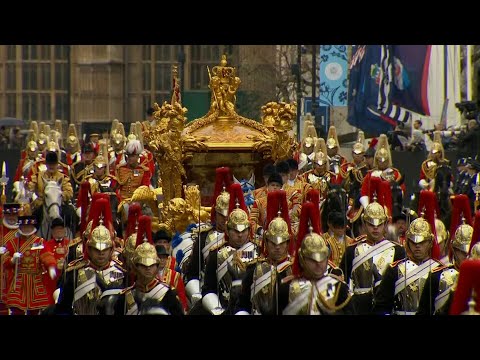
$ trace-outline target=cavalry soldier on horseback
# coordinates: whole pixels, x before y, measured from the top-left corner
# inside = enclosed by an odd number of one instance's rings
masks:
[[[127,199],[132,197],[133,193],[141,185],[150,186],[151,174],[148,166],[139,163],[139,157],[143,150],[143,146],[139,140],[130,140],[126,146],[125,150],[127,157],[127,163],[116,167],[116,176],[119,186],[117,191],[121,200]]]
[[[226,235],[227,241],[225,245],[210,252],[208,256],[205,268],[205,281],[202,288],[202,304],[205,310],[214,315],[219,315],[223,313],[232,314],[237,300],[241,290],[242,283],[248,263],[258,257],[257,250],[257,246],[250,241],[250,234],[249,230],[250,226],[247,210],[240,184],[232,184],[230,188],[230,197],[229,212]]]
[[[460,267],[464,260],[468,257],[474,231],[473,227],[468,224],[463,217],[463,223],[457,227],[455,223],[451,226],[456,229],[455,234],[451,242],[449,252],[450,262],[438,271],[432,272],[427,279],[425,286],[420,299],[417,315],[448,315],[448,314],[457,282]],[[469,213],[468,202],[462,202],[454,208],[454,212],[459,214],[463,211],[464,215]],[[477,235],[480,228],[480,213],[477,213],[475,219]],[[452,224],[455,220],[456,214],[452,213]]]
[[[355,310],[351,301],[351,293],[342,278],[328,271],[328,263],[329,249],[325,240],[319,233],[320,228],[314,203],[306,202],[302,208],[300,224],[297,247],[293,269],[293,276],[288,276],[283,279],[279,291],[278,305],[288,304],[283,310],[283,315],[330,315],[353,314]],[[284,294],[288,294],[288,302],[284,300]]]
[[[282,310],[286,305],[287,298],[286,293],[283,296],[279,294],[280,286],[284,278],[292,274],[291,267],[293,260],[288,252],[292,234],[288,212],[288,207],[286,199],[286,192],[282,190],[268,192],[267,229],[264,234],[265,240],[263,241],[262,256],[253,261],[247,268],[245,276],[242,281],[242,289],[234,311],[236,315],[246,315],[250,314],[269,315],[280,315]],[[280,299],[284,299],[284,304],[280,304]]]
[[[183,315],[184,313],[181,303],[177,295],[177,291],[161,280],[158,276],[160,259],[158,258],[156,249],[152,242],[151,233],[151,220],[148,216],[142,215],[139,219],[139,224],[136,238],[137,244],[132,259],[133,270],[135,274],[135,283],[131,286],[119,292],[115,290],[102,294],[103,297],[119,294],[122,299],[117,302],[121,305],[114,308],[119,309],[124,309],[123,315],[137,315],[145,313],[147,304],[152,304],[165,315]]]
[[[56,312],[64,314],[91,315],[98,314],[97,305],[102,294],[112,288],[123,289],[125,270],[121,262],[113,258],[114,248],[114,236],[111,215],[107,210],[109,202],[105,199],[99,199],[91,210],[93,221],[88,239],[83,247],[83,256],[69,263],[66,272],[66,276],[61,278],[59,283],[60,293],[58,302],[56,306]]]
[[[208,228],[198,233],[193,244],[191,259],[184,274],[186,294],[192,305],[201,299],[201,289],[205,264],[210,252],[223,246],[226,242],[225,235],[225,229],[229,207],[230,197],[229,189],[231,184],[231,175],[229,167],[221,167],[216,169],[216,176],[211,216],[211,229]]]
[[[380,315],[386,314],[405,315],[413,315],[417,312],[421,295],[430,272],[434,273],[443,269],[444,265],[437,260],[439,253],[438,245],[436,242],[433,228],[434,224],[434,194],[430,192],[425,192],[421,191],[421,196],[425,198],[419,202],[425,204],[424,217],[420,217],[412,221],[406,233],[406,250],[407,257],[403,259],[391,262],[386,269],[374,298],[374,306],[373,313]]]
[[[67,165],[72,166],[77,162],[81,161],[81,149],[80,144],[75,126],[75,124],[70,124],[67,136],[65,143],[65,149],[67,154],[66,159],[67,157]]]
[[[381,183],[386,182],[390,183],[389,184],[391,194],[394,186],[399,186],[403,196],[406,192],[406,188],[401,174],[398,169],[392,167],[392,159],[387,137],[381,133],[377,146],[374,159],[374,168],[367,173],[364,178],[362,184],[360,202],[364,209],[372,199],[372,187],[374,187],[371,181],[375,178],[381,180]],[[387,216],[392,217],[392,205],[390,200],[387,200],[387,204],[384,204],[383,200],[377,194],[378,200],[382,205],[387,206],[389,212]],[[392,195],[386,197],[391,199]],[[384,184],[379,186],[384,186]]]
[[[366,236],[348,247],[347,248],[340,263],[340,267],[345,275],[345,279],[354,293],[353,300],[358,314],[371,314],[373,307],[373,297],[382,278],[385,270],[391,262],[396,261],[405,257],[405,251],[403,247],[385,239],[386,228],[388,219],[384,207],[375,201],[365,207],[365,210],[362,215],[362,219],[366,232]]]
[[[339,146],[340,146],[337,135],[335,126],[331,125],[327,137],[326,145],[328,158],[329,162],[329,170],[335,174],[334,181],[333,183],[337,184],[341,183],[343,179],[342,177],[341,168],[347,161],[339,152]]]
[[[352,223],[356,222],[361,214],[363,208],[359,201],[360,197],[360,191],[364,178],[368,172],[368,168],[365,162],[365,155],[364,136],[362,130],[359,133],[359,138],[352,148],[352,153],[353,163],[345,163],[340,168],[343,179],[342,186],[348,194],[349,198],[347,214],[348,220]]]
[[[443,165],[449,165],[449,161],[445,158],[443,144],[442,146],[440,131],[436,131],[434,135],[434,141],[431,147],[430,152],[426,160],[422,162],[420,174],[419,186],[423,189],[428,189],[433,190],[434,181],[436,173],[438,166]]]
[[[27,137],[26,142],[25,157],[22,158],[19,163],[13,180],[14,182],[22,180],[21,178],[27,179],[34,164],[38,159],[38,146],[35,140],[35,136],[33,130],[29,130],[29,134]]]
[[[326,199],[328,190],[328,184],[332,183],[335,184],[339,183],[336,174],[328,170],[330,168],[326,145],[324,140],[325,139],[321,138],[317,140],[317,145],[315,151],[315,155],[313,161],[313,169],[306,172],[302,174],[303,179],[310,184],[312,188],[319,191],[321,200]]]
[[[77,162],[73,164],[71,174],[72,182],[75,194],[78,195],[79,188],[81,183],[85,181],[88,175],[92,175],[94,171],[93,168],[93,162],[97,154],[96,155],[95,149],[92,143],[87,143],[83,146],[82,153],[82,160]]]
[[[48,181],[53,181],[59,184],[61,188],[63,204],[68,203],[73,197],[73,189],[68,176],[58,170],[59,164],[58,156],[57,152],[47,152],[45,159],[46,170],[40,172],[32,176],[32,180],[28,184],[29,190],[35,193],[38,198],[32,202],[32,211],[36,212],[44,205],[45,193],[45,186]]]

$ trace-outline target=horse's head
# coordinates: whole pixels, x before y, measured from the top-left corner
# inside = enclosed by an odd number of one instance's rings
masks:
[[[449,187],[450,189],[452,174],[452,170],[450,166],[449,165],[441,164],[436,168],[435,175],[435,181],[434,192],[438,194],[444,194],[448,193]]]
[[[249,180],[245,179],[238,180],[233,175],[234,182],[240,184],[244,195],[245,202],[247,206],[247,207],[251,207],[253,205],[254,201],[253,191],[255,190],[255,176],[253,173],[251,177]]]
[[[328,190],[326,200],[326,204],[328,211],[338,211],[343,213],[346,211],[348,203],[348,195],[345,189],[339,185],[335,184],[328,184]]]
[[[44,205],[46,214],[50,220],[60,217],[60,211],[62,203],[62,190],[61,186],[62,182],[62,178],[58,182],[53,180],[44,180],[45,184],[44,194],[45,196],[45,201]]]

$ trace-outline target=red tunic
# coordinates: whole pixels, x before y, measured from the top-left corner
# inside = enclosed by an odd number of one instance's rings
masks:
[[[50,304],[52,305],[54,304],[53,293],[57,288],[57,282],[61,275],[64,268],[64,264],[66,257],[68,254],[68,245],[69,241],[67,238],[63,238],[62,240],[58,242],[54,239],[49,240],[44,243],[44,249],[40,251],[40,259],[44,262],[50,264],[50,266],[55,266],[56,273],[56,277],[53,279],[51,279],[47,271],[44,275],[44,281],[47,288],[47,292]]]
[[[0,281],[2,281],[1,287],[0,310],[0,315],[8,315],[8,311],[5,305],[7,292],[7,283],[8,275],[12,269],[4,265],[5,260],[6,256],[0,256],[1,260],[2,274]],[[18,229],[10,229],[1,223],[0,228],[0,232],[1,230],[0,236],[4,236],[0,240],[3,240],[0,246],[8,247],[6,246],[16,239],[15,235]]]
[[[52,265],[46,261],[41,261],[40,256],[41,250],[30,250],[34,244],[42,244],[46,241],[34,234],[27,237],[22,236],[16,241],[11,241],[7,246],[8,253],[5,256],[5,264],[9,269],[7,281],[7,289],[6,303],[9,308],[13,307],[24,311],[31,310],[37,310],[45,308],[50,304],[46,286],[44,280],[43,271]],[[23,253],[18,264],[17,276],[15,279],[15,266],[11,261],[12,257],[15,252]]]
[[[188,310],[188,304],[183,281],[179,273],[169,268],[165,267],[163,272],[163,276],[161,280],[170,286],[171,288],[176,290],[179,298],[183,306],[185,312]]]

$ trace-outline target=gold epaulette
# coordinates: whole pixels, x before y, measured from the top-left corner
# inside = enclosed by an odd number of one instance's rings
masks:
[[[82,242],[82,240],[81,236],[75,238],[69,242],[68,247],[74,246],[81,242]]]
[[[286,270],[293,265],[293,262],[292,261],[288,261],[286,262],[285,262],[283,266],[279,269],[277,269],[277,272],[280,273]]]
[[[365,234],[363,234],[358,236],[353,240],[356,241],[352,244],[348,245],[349,246],[357,245],[358,243],[366,240],[367,239],[367,235]]]
[[[123,262],[122,262],[116,258],[113,258],[112,261],[114,262],[114,266],[120,270],[126,273],[127,271],[127,270],[123,268]]]
[[[246,266],[250,266],[258,263],[267,261],[266,257],[260,256],[258,257],[254,259],[253,259],[245,264]]]
[[[122,295],[134,289],[135,285],[133,285],[128,287],[127,287],[121,290],[120,294]]]
[[[83,259],[84,258],[80,258],[69,263],[67,267],[66,272],[68,272],[79,269],[86,266],[88,263],[88,261]]]
[[[398,260],[394,262],[390,263],[390,267],[394,268],[395,267],[400,263],[404,261],[406,259],[402,259]]]
[[[293,275],[289,275],[282,279],[281,282],[283,284],[285,284],[293,280],[294,278],[295,280],[295,276],[292,274]]]
[[[442,271],[449,268],[450,267],[446,265],[443,265],[439,266],[431,270],[432,273],[439,272],[437,271]]]

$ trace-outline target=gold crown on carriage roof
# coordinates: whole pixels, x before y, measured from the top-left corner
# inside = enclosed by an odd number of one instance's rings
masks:
[[[220,78],[220,82],[225,83],[231,82],[230,81],[230,79],[234,78],[236,75],[236,68],[234,67],[228,67],[227,64],[227,59],[225,54],[223,54],[221,59],[220,64],[212,68],[212,72],[213,76],[216,76]]]

